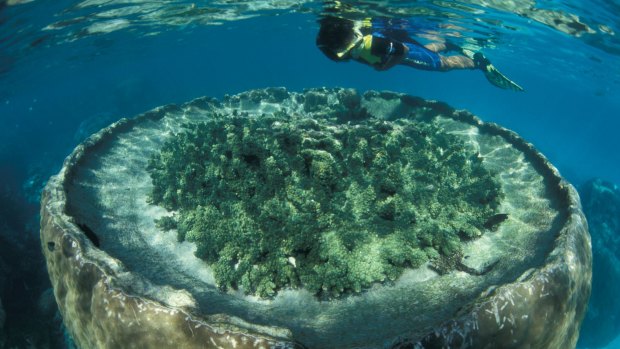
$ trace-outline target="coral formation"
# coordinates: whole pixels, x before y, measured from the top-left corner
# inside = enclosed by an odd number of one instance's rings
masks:
[[[5,318],[5,314],[2,303],[1,299],[0,298],[0,347],[4,347],[4,337],[5,339],[4,330]]]
[[[214,115],[206,122],[185,125],[185,131],[175,134],[150,161],[148,168],[154,184],[149,201],[175,213],[156,221],[162,230],[176,229],[179,239],[197,243],[196,255],[211,265],[217,284],[224,289],[243,289],[245,293],[272,298],[282,287],[304,288],[322,298],[330,298],[366,289],[374,283],[395,281],[406,268],[415,268],[430,260],[441,260],[443,265],[455,265],[447,261],[460,260],[461,242],[480,236],[488,219],[494,216],[502,196],[501,188],[493,173],[483,167],[480,155],[466,148],[462,141],[431,124],[402,119],[391,121],[372,119],[344,123],[336,118],[313,119],[281,113],[260,117]]]
[[[587,224],[576,191],[534,147],[510,130],[482,121],[466,111],[452,109],[443,103],[395,93],[321,88],[295,92],[272,88],[248,91],[219,100],[205,96],[179,106],[163,106],[131,119],[124,119],[91,136],[67,158],[61,171],[49,180],[41,200],[41,248],[64,324],[79,348],[136,347],[144,348],[218,346],[228,348],[272,347],[283,348],[355,348],[470,347],[574,348],[590,294],[592,262]],[[348,167],[349,148],[336,133],[351,134],[353,129],[404,118],[430,125],[411,125],[418,130],[432,130],[427,137],[403,142],[399,151],[406,151],[410,144],[431,144],[433,169],[421,168],[418,190],[428,189],[444,203],[437,219],[457,210],[453,204],[464,190],[444,188],[442,169],[451,151],[436,146],[446,133],[460,139],[468,151],[463,168],[473,170],[480,162],[475,153],[484,154],[483,167],[496,172],[503,193],[499,210],[485,219],[483,238],[462,242],[459,271],[436,275],[426,267],[446,259],[434,245],[421,248],[430,262],[417,269],[406,270],[394,284],[374,282],[370,290],[330,299],[313,296],[300,285],[275,286],[275,298],[244,297],[241,283],[237,292],[220,292],[214,286],[213,270],[217,260],[207,268],[205,262],[190,255],[198,243],[176,243],[176,231],[153,232],[153,215],[166,212],[160,207],[149,206],[147,198],[154,189],[147,168],[150,157],[161,152],[165,142],[189,137],[200,124],[181,128],[182,124],[207,122],[209,128],[222,124],[233,134],[244,127],[255,134],[270,133],[272,141],[267,148],[279,167],[274,135],[281,125],[256,132],[256,124],[278,112],[290,115],[286,122],[295,125],[291,134],[312,140],[328,130],[343,147],[341,153],[308,145],[294,145],[294,153],[301,155],[304,149],[325,151],[335,159],[337,172]],[[194,142],[201,148],[190,159],[182,152],[176,154],[179,166],[173,178],[187,180],[192,171],[210,171],[215,160],[237,161],[240,175],[262,176],[268,156],[242,157],[243,153],[216,153],[215,146],[232,147],[208,139]],[[309,169],[302,173],[290,160],[280,178],[286,184],[287,173],[299,172],[307,187],[291,188],[287,198],[295,193],[318,194]],[[415,220],[411,230],[428,221],[452,228],[449,224],[429,216],[431,201],[414,201]],[[179,226],[182,216],[196,211],[178,206],[167,220],[170,227]],[[319,241],[339,241],[339,230],[316,231]],[[305,267],[300,256],[284,255],[296,274]],[[296,125],[306,121],[294,115],[317,120],[318,131]],[[394,132],[389,129],[365,140],[384,142]],[[189,184],[179,182],[168,197],[179,196]],[[347,171],[334,188],[350,188],[341,183],[354,181]],[[253,242],[243,252],[253,252],[270,237]],[[387,177],[362,172],[370,184]],[[365,224],[385,220],[371,210]],[[235,203],[225,199],[208,205],[231,208]],[[156,161],[154,172],[165,180],[164,165]],[[412,168],[415,158],[389,162]],[[371,161],[388,146],[369,149]],[[273,184],[262,178],[256,193]],[[185,140],[176,145],[183,151],[193,146]],[[233,126],[235,116],[244,117],[243,126]],[[397,121],[385,124],[398,128],[409,121]],[[225,189],[236,181],[215,181]],[[407,178],[394,195],[403,196]],[[219,122],[213,112],[231,116]],[[259,218],[245,214],[249,220],[258,225]],[[235,231],[228,231],[231,238],[242,240]],[[370,201],[367,206],[375,210],[379,201]],[[333,216],[346,213],[344,204]],[[456,181],[470,182],[466,173]],[[256,261],[256,269],[271,267]],[[194,159],[193,166],[180,166]],[[359,259],[369,264],[370,256]],[[232,224],[226,217],[220,224]],[[318,120],[335,116],[337,120]],[[464,169],[454,165],[455,173]],[[381,191],[371,187],[375,196]]]
[[[616,338],[620,329],[620,305],[617,301],[617,296],[620,292],[620,266],[620,186],[600,179],[592,179],[583,184],[580,188],[580,194],[584,212],[587,218],[592,240],[593,269],[592,274],[592,294],[579,340],[579,347],[603,348]]]

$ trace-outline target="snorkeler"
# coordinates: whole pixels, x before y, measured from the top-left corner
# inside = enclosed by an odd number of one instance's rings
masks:
[[[434,42],[424,45],[411,38],[406,30],[402,29],[402,24],[396,23],[391,27],[391,22],[396,20],[375,19],[353,20],[330,16],[326,16],[320,20],[320,28],[316,41],[317,46],[326,56],[335,61],[347,61],[351,59],[371,66],[378,70],[386,70],[400,64],[420,69],[435,71],[446,71],[454,69],[480,69],[490,83],[500,88],[519,91],[524,89],[499,72],[482,53],[463,49],[451,43],[443,41]],[[460,53],[453,55],[440,55],[444,51],[454,51]]]

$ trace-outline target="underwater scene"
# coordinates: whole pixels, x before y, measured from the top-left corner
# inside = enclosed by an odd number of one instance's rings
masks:
[[[279,0],[237,1],[57,0],[0,0],[0,348],[587,348],[620,348],[620,116],[620,3],[616,0],[515,1]]]

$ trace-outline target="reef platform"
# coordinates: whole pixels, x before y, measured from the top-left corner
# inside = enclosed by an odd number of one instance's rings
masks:
[[[163,106],[133,118],[120,120],[83,141],[66,160],[59,174],[51,178],[43,192],[41,206],[41,243],[57,303],[67,328],[80,348],[563,348],[575,347],[591,290],[592,258],[590,236],[577,193],[540,152],[513,132],[442,103],[396,93],[320,87],[295,93],[279,87],[245,92],[218,100],[205,97],[180,105]],[[271,252],[259,249],[244,267],[243,245],[222,245],[235,254],[208,248],[212,240],[195,235],[197,220],[183,217],[184,208],[172,204],[187,199],[185,178],[191,178],[196,166],[179,171],[183,187],[154,191],[156,158],[171,161],[196,149],[194,145],[179,153],[161,153],[178,138],[191,139],[191,125],[207,124],[216,117],[223,121],[256,120],[257,128],[237,124],[240,134],[278,131],[278,137],[286,136],[280,118],[293,118],[304,127],[297,139],[305,157],[289,154],[300,175],[274,155],[253,153],[235,160],[235,149],[203,154],[208,164],[229,161],[254,172],[259,180],[280,173],[285,183],[295,183],[315,197],[304,203],[272,204],[273,212],[286,208],[293,211],[325,199],[324,189],[336,192],[333,206],[351,222],[337,224],[352,236],[372,225],[370,244],[345,246],[338,251],[347,258],[336,263],[330,239],[341,233],[330,231],[330,217],[323,226],[319,250],[282,246],[268,269],[258,264]],[[385,162],[386,175],[372,176],[380,170],[382,147],[395,154],[433,141],[432,154],[416,162],[406,158],[391,172],[394,161]],[[373,151],[347,153],[347,135],[371,124],[380,132],[361,143],[384,139]],[[210,167],[199,167],[214,175],[197,187],[208,195],[228,184],[213,184],[213,178],[240,178],[240,171],[220,172]],[[369,205],[363,206],[364,191],[341,186],[341,180],[355,176],[368,179]],[[386,135],[400,135],[402,130],[412,130],[402,147]],[[444,166],[453,164],[470,169],[467,175],[447,172]],[[268,225],[270,217],[280,222],[289,210],[278,216],[268,216],[257,225],[279,229],[277,224]],[[460,213],[474,207],[478,219],[460,221]],[[410,252],[398,250],[397,242],[414,235],[418,245],[401,244]],[[383,259],[367,271],[374,274],[365,279],[363,266],[377,256]],[[321,263],[342,266],[343,274],[333,275],[333,269],[324,269]],[[346,166],[370,164],[363,173],[348,170]],[[464,192],[470,200],[466,205],[453,200]],[[325,215],[325,204],[321,201],[312,208]],[[201,204],[225,210],[216,200]],[[448,143],[458,145],[465,155],[450,150]],[[258,216],[271,213],[258,203]],[[484,185],[477,190],[475,179],[485,177]],[[271,166],[273,172],[261,172],[262,163]],[[397,239],[389,236],[391,227],[400,232]],[[302,268],[314,253],[312,268]],[[166,178],[177,178],[169,165]],[[282,222],[281,227],[300,228],[289,222]],[[223,192],[222,197],[237,198],[241,196]],[[226,123],[209,125],[227,130]],[[264,189],[253,187],[250,197]],[[348,201],[351,193],[363,193]],[[221,221],[232,226],[235,219]],[[428,235],[435,228],[441,235]],[[389,238],[390,243],[374,242]]]

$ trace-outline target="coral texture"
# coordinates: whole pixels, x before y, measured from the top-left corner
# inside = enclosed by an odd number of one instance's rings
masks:
[[[151,160],[148,168],[154,184],[150,201],[176,213],[158,220],[158,226],[164,230],[177,229],[178,239],[197,243],[196,255],[212,266],[218,285],[224,289],[243,289],[246,293],[266,297],[274,296],[282,287],[305,288],[322,298],[330,298],[353,292],[359,292],[375,283],[397,280],[405,268],[418,267],[429,260],[436,261],[442,272],[451,270],[461,259],[461,241],[480,237],[486,221],[495,214],[502,196],[501,188],[491,172],[483,167],[479,154],[466,149],[462,141],[431,124],[404,119],[393,121],[371,119],[353,123],[340,121],[336,118],[313,119],[278,113],[273,115],[256,117],[215,115],[207,122],[186,125],[186,131],[173,136]]]

